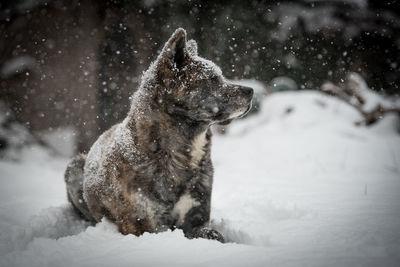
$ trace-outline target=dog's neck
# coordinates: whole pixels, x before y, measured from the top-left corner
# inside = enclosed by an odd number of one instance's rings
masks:
[[[176,152],[189,155],[196,160],[201,157],[203,151],[209,148],[209,143],[211,136],[208,123],[194,121],[187,117],[177,114],[168,114],[162,105],[153,102],[151,94],[139,97],[134,97],[131,109],[128,115],[129,121],[127,126],[136,132],[136,136],[139,144],[146,144],[154,153],[162,150],[167,153]]]

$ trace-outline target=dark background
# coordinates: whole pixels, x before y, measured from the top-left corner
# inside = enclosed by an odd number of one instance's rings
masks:
[[[179,26],[187,30],[189,39],[194,39],[198,42],[200,55],[216,62],[229,79],[257,79],[268,85],[271,91],[283,89],[274,82],[276,77],[287,77],[295,82],[282,87],[290,90],[317,89],[326,81],[340,82],[350,70],[360,73],[372,89],[387,94],[399,94],[400,24],[400,9],[397,1],[361,0],[333,1],[242,1],[238,0],[224,1],[127,1],[65,0],[52,1],[36,0],[0,1],[0,99],[13,110],[17,120],[23,123],[33,132],[50,131],[63,127],[73,127],[77,137],[79,151],[86,151],[100,133],[123,118],[129,107],[129,97],[137,87],[141,74],[155,57],[172,32]]]

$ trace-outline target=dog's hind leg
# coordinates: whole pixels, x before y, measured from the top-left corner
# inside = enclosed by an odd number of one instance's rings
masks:
[[[67,190],[67,196],[69,201],[75,209],[80,216],[89,221],[94,221],[91,215],[86,202],[83,197],[83,170],[85,163],[86,155],[82,154],[78,154],[80,155],[75,156],[68,165],[66,169],[64,177],[65,179]]]

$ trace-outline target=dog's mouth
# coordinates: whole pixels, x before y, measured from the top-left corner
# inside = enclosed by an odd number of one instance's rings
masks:
[[[250,101],[246,108],[246,110],[245,108],[243,112],[243,109],[241,109],[238,111],[230,115],[228,119],[233,119],[242,118],[247,115],[247,114],[250,110],[252,106],[252,101]]]
[[[234,112],[230,114],[224,114],[222,113],[218,114],[216,119],[220,125],[225,125],[229,124],[232,120],[240,118],[242,118],[247,115],[249,111],[250,111],[252,106],[252,102],[250,101],[245,110],[241,109],[238,111]]]
[[[231,123],[233,119],[229,119],[222,121],[218,122],[219,125],[227,125]]]
[[[251,109],[252,105],[252,101],[250,101],[249,106],[248,104],[247,108],[243,114],[242,114],[238,117],[236,118],[242,118],[248,114]]]

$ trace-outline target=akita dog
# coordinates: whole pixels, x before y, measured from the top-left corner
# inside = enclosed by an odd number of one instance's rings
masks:
[[[182,229],[188,238],[203,238],[216,239],[223,242],[223,236],[208,226],[210,215],[210,206],[213,178],[213,167],[210,157],[211,134],[210,125],[217,123],[226,123],[249,112],[254,89],[229,83],[223,76],[220,69],[212,62],[198,56],[196,43],[192,40],[186,42],[186,31],[180,27],[173,34],[163,48],[160,54],[143,75],[139,89],[133,94],[131,108],[125,119],[102,134],[93,145],[87,155],[78,155],[68,165],[65,174],[68,199],[80,214],[88,220],[98,222],[104,217],[115,223],[122,234],[133,234],[138,236],[145,232],[157,232],[177,228]]]

